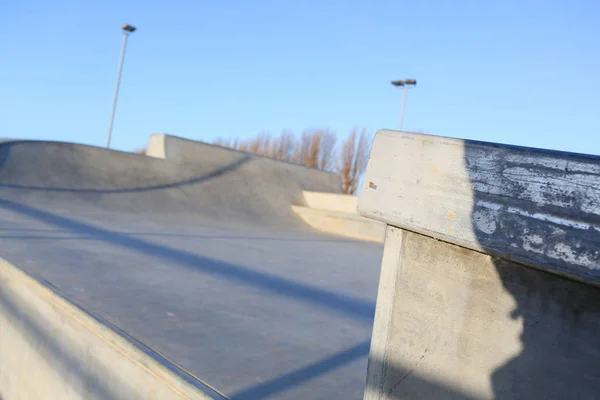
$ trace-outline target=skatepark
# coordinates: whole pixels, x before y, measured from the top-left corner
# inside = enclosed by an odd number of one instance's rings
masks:
[[[166,135],[150,136],[146,156],[69,143],[8,141],[0,144],[0,352],[0,397],[5,400],[24,398],[105,399],[414,399],[563,398],[594,399],[600,388],[598,339],[600,263],[600,160],[593,156],[382,130],[376,135],[359,198],[340,195],[336,175],[249,154]]]
[[[292,209],[292,205],[303,206],[302,191],[340,193],[336,175],[205,144],[162,135],[150,139],[147,156],[67,143],[8,141],[0,144],[0,256],[8,263],[101,324],[109,326],[151,353],[159,369],[181,377],[193,388],[237,399],[274,398],[362,398],[382,248],[382,244],[322,233],[307,225]],[[3,291],[0,305],[4,319],[24,321],[15,335],[26,337],[36,346],[30,357],[14,356],[16,365],[0,365],[0,394],[5,398],[31,398],[69,386],[60,398],[149,398],[128,386],[135,377],[120,377],[119,364],[87,353],[85,340],[80,347],[61,341],[68,321],[48,329],[50,316],[30,314],[16,292]],[[28,385],[18,379],[33,379],[18,368],[43,370],[43,363],[59,384]],[[4,347],[9,345],[6,331],[0,334]],[[31,392],[14,397],[27,386]]]

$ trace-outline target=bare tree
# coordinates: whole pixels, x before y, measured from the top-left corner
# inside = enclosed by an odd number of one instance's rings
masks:
[[[239,151],[250,152],[250,141],[246,140],[239,142],[239,147],[238,149]]]
[[[318,129],[310,131],[306,131],[302,134],[300,150],[300,162],[304,165],[308,167],[324,170],[331,170],[334,166],[334,161],[336,138],[334,133],[327,129]]]
[[[232,139],[230,138],[226,138],[228,139],[221,137],[217,137],[213,142],[214,145],[222,146],[223,147],[232,148]]]
[[[358,188],[359,180],[365,169],[368,161],[368,156],[370,149],[369,142],[365,128],[359,132],[354,128],[344,142],[340,156],[338,166],[342,189],[343,193],[350,194],[354,194]]]
[[[340,156],[338,170],[339,168],[339,175],[341,184],[342,192],[346,194],[349,194],[352,181],[352,175],[351,177],[354,162],[354,158],[356,137],[356,132],[354,129],[347,137],[344,142]]]
[[[312,132],[303,132],[302,137],[302,147],[303,151],[302,162],[305,166],[312,168],[317,168],[318,166],[320,149],[321,135],[317,130]]]
[[[290,155],[290,162],[298,164],[302,164],[303,162],[304,144],[302,138],[299,140],[294,140]]]
[[[258,146],[257,154],[267,156],[271,156],[271,136],[269,132],[265,131],[260,131],[262,132],[259,132],[256,139],[257,141],[257,148]]]
[[[317,168],[323,170],[328,171],[332,171],[335,166],[335,157],[337,137],[336,137],[335,133],[329,130],[320,131],[319,156]]]
[[[241,151],[249,152],[326,171],[337,172],[339,175],[343,192],[349,194],[355,194],[360,180],[365,170],[370,149],[370,140],[365,129],[353,129],[343,142],[339,150],[337,146],[337,139],[335,133],[328,129],[305,130],[298,140],[291,131],[285,130],[277,137],[272,137],[267,131],[261,131],[254,137],[246,140],[217,138],[213,143]]]
[[[260,153],[261,147],[260,139],[257,137],[255,138],[250,140],[249,143],[249,150],[251,153],[258,154]]]
[[[294,147],[295,139],[293,134],[291,131],[283,130],[280,135],[279,138],[275,139],[273,146],[274,148],[274,158],[285,161],[290,161],[292,156],[292,152]]]

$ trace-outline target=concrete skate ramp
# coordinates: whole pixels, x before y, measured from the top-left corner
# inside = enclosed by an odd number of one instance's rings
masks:
[[[237,219],[278,223],[289,223],[290,207],[296,197],[301,198],[301,189],[329,192],[339,192],[339,183],[335,175],[250,154],[168,136],[169,159],[165,160],[99,148],[66,143],[32,142],[9,142],[0,144],[0,189],[13,189],[6,194],[12,198],[38,202],[69,202],[73,207],[89,206],[121,212],[152,213],[180,213],[191,212],[215,219]]]
[[[201,387],[203,382],[233,399],[279,398],[284,399],[325,398],[362,398],[382,246],[321,234],[306,226],[290,209],[304,191],[339,192],[335,175],[182,139],[167,137],[172,156],[162,159],[66,143],[32,142],[8,142],[0,144],[0,255],[80,309],[103,321],[162,358],[156,362],[173,365],[173,375],[183,371]],[[108,378],[100,374],[95,382],[104,383]],[[40,353],[51,359],[52,353],[42,349]]]

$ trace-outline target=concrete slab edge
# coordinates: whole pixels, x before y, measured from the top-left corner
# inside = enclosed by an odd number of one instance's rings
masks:
[[[3,355],[0,361],[0,396],[6,400],[40,395],[66,399],[92,398],[131,399],[155,398],[174,399],[226,399],[226,397],[161,355],[107,321],[86,311],[69,301],[48,283],[37,279],[9,262],[0,258],[0,345]],[[36,385],[29,385],[35,374],[37,376]]]

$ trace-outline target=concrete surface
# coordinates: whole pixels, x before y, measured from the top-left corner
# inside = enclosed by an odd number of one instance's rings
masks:
[[[339,185],[334,175],[173,137],[165,136],[166,160],[72,144],[40,142],[12,142],[0,144],[0,255],[52,287],[70,301],[111,324],[233,399],[293,399],[362,398],[382,246],[318,233],[301,221],[290,208],[303,190],[337,192]]]
[[[226,399],[218,393],[194,379],[149,349],[133,345],[130,338],[126,338],[107,327],[106,322],[97,320],[55,294],[52,289],[31,278],[14,266],[0,260],[0,375],[0,395],[2,399],[99,399],[103,400],[124,399]]]
[[[163,134],[154,134],[150,135],[146,149],[146,155],[152,157],[158,158],[162,158],[162,159],[166,158],[166,142],[169,135]]]
[[[386,310],[380,309],[379,298],[369,369],[368,389],[364,399],[567,399],[596,399],[600,389],[600,352],[598,333],[600,326],[600,291],[594,287],[433,239],[426,236],[390,227],[392,238],[400,237],[398,250],[387,257],[397,259],[385,274],[395,278],[385,281],[382,272],[381,283],[394,284],[393,292],[380,291],[381,301],[390,303]]]
[[[503,145],[392,131],[380,131],[376,136],[361,193],[358,206],[360,213],[365,216],[476,250],[498,255],[555,273],[561,274],[593,284],[600,284],[600,157],[587,155]]]
[[[597,225],[600,214],[600,186],[596,185],[599,161],[597,157],[473,142],[402,132],[384,131],[377,134],[372,151],[359,204],[359,212],[388,223],[369,361],[365,399],[527,399],[531,398],[560,399],[568,398],[593,399],[600,393],[600,340],[597,333],[600,327],[600,290],[597,286],[599,231]]]
[[[303,191],[302,195],[305,205],[310,208],[319,210],[341,212],[351,214],[357,214],[358,196],[336,193],[329,193],[309,191]]]
[[[292,210],[306,223],[310,226],[322,232],[349,238],[379,243],[384,243],[386,224],[366,218],[355,213],[342,212],[336,211],[308,208],[310,207],[292,206]]]

